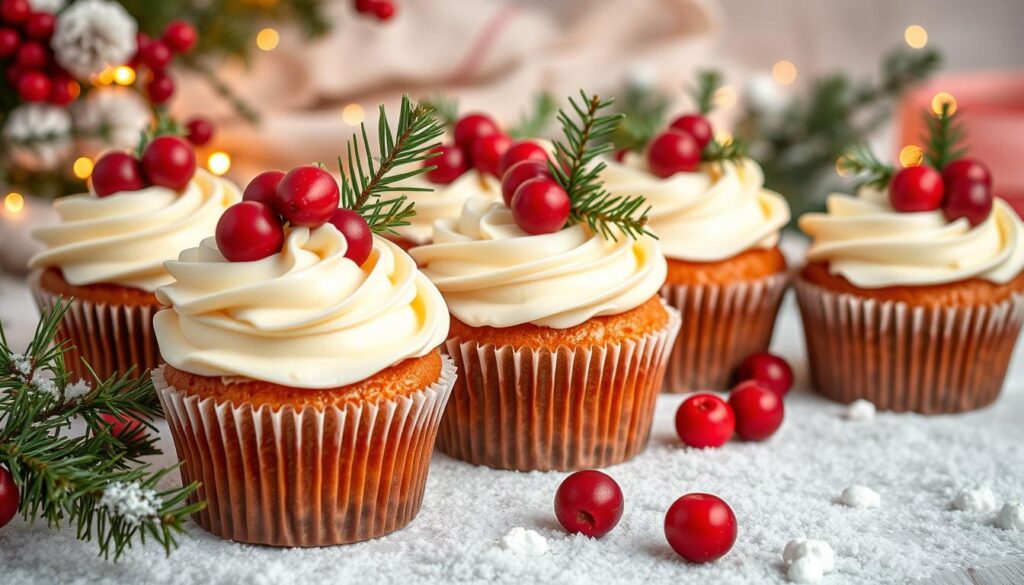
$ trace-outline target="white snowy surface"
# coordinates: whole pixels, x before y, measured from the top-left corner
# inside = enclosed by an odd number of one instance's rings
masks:
[[[1024,360],[1019,350],[1006,389],[995,406],[964,415],[930,417],[881,413],[873,420],[851,421],[844,417],[847,408],[806,393],[806,367],[802,336],[792,297],[788,298],[773,347],[793,363],[800,387],[786,397],[786,421],[777,435],[765,443],[730,442],[721,449],[702,451],[680,447],[673,430],[673,414],[683,396],[660,397],[649,448],[634,460],[605,470],[619,482],[625,495],[625,511],[618,527],[600,541],[565,534],[554,517],[552,501],[564,473],[515,473],[474,467],[438,454],[434,457],[422,511],[409,527],[390,536],[356,545],[318,549],[273,549],[225,542],[189,523],[190,534],[169,559],[155,545],[134,549],[118,565],[97,559],[94,544],[77,542],[70,530],[55,532],[38,523],[29,527],[19,518],[0,531],[0,581],[3,585],[102,583],[190,584],[221,583],[284,584],[495,582],[501,583],[772,584],[788,582],[781,552],[792,537],[827,540],[835,550],[836,568],[820,582],[826,585],[909,582],[966,567],[993,567],[1024,557],[1024,533],[995,527],[996,511],[976,513],[953,510],[949,505],[963,486],[988,485],[1002,502],[1024,500]],[[728,501],[740,521],[737,543],[728,555],[711,565],[689,565],[673,554],[663,536],[663,513],[678,496],[693,491],[712,492]],[[25,340],[35,322],[26,291],[8,279],[0,279],[0,316],[15,340]],[[542,556],[524,556],[502,548],[501,540],[514,526],[534,530],[547,539],[549,551]],[[839,493],[852,484],[867,485],[886,495],[884,508],[854,509],[840,504]],[[165,425],[161,425],[166,452],[174,453]]]

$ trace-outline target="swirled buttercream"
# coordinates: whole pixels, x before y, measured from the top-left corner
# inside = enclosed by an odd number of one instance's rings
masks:
[[[914,213],[900,213],[892,208],[885,193],[864,188],[857,197],[835,193],[827,199],[827,213],[807,213],[799,219],[800,228],[813,240],[806,257],[812,262],[828,262],[831,272],[843,276],[858,287],[871,288],[944,284],[972,278],[978,278],[1002,285],[1015,278],[1024,267],[1023,225],[1020,219],[1004,200],[996,198],[991,216],[973,228],[965,218],[949,222],[940,210]]]
[[[218,250],[214,237],[204,240],[199,247],[183,251],[178,260],[165,263],[176,282],[157,290],[157,300],[171,308],[157,313],[153,325],[164,360],[178,369],[205,376],[238,376],[299,388],[335,388],[358,382],[408,358],[423,356],[436,348],[446,337],[450,319],[443,298],[406,253],[392,243],[375,236],[370,257],[361,267],[344,257],[347,247],[344,236],[329,223],[317,229],[295,228],[287,236],[283,251],[254,262],[227,262]]]
[[[597,235],[582,225],[574,225],[555,233],[529,236],[515,224],[509,211],[501,202],[475,198],[469,200],[458,218],[438,220],[435,224],[433,244],[416,248],[410,252],[430,279],[438,286],[455,317],[471,326],[509,327],[526,323],[562,329],[576,326],[595,316],[618,314],[631,310],[657,294],[666,277],[666,263],[656,240],[647,237],[637,240],[619,235],[617,242]]]
[[[241,199],[238,186],[200,169],[182,192],[155,186],[132,192],[124,192],[101,198],[88,194],[75,195],[56,200],[54,207],[61,220],[58,224],[37,228],[32,235],[47,247],[30,260],[32,268],[59,267],[66,281],[74,285],[110,283],[151,292],[174,281],[164,268],[163,262],[176,258],[179,252],[214,233],[217,222],[225,209]]]
[[[439,219],[457,217],[466,201],[475,196],[490,198],[500,197],[501,191],[500,182],[490,175],[473,170],[465,173],[448,185],[431,184],[420,176],[414,177],[406,182],[409,186],[429,188],[433,191],[413,191],[403,192],[415,206],[416,214],[410,220],[410,225],[397,227],[395,231],[403,238],[417,245],[429,243],[433,230],[433,223]]]

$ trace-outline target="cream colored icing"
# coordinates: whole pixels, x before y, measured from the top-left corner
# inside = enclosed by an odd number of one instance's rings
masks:
[[[433,223],[439,219],[457,217],[466,201],[472,197],[485,197],[491,199],[502,196],[500,182],[490,175],[472,170],[467,172],[448,185],[430,183],[421,176],[412,177],[405,183],[409,186],[429,188],[433,191],[415,191],[403,192],[415,206],[416,213],[410,220],[410,225],[395,228],[396,232],[403,238],[417,245],[425,244],[431,240],[433,229]]]

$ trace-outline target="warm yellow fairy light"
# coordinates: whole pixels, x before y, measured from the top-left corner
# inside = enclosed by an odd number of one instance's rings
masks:
[[[73,172],[76,177],[83,180],[91,176],[94,165],[93,161],[87,157],[80,157],[73,162]]]
[[[131,67],[122,65],[123,66],[116,67],[113,72],[113,81],[119,85],[125,86],[129,86],[135,82],[136,76],[135,70]]]
[[[207,160],[207,168],[214,174],[220,176],[227,173],[231,166],[231,157],[226,153],[221,151],[217,151],[210,154]]]
[[[951,114],[955,113],[957,106],[957,101],[949,92],[938,92],[933,97],[931,104],[932,110],[936,115],[941,114],[944,104],[949,103],[949,113]]]
[[[844,155],[839,157],[836,161],[835,168],[837,175],[844,177],[848,177],[852,174],[849,169],[845,166],[847,157]]]
[[[919,25],[910,25],[905,30],[904,37],[906,42],[911,48],[918,49],[925,47],[928,41],[928,34],[925,28]]]
[[[353,103],[345,106],[342,110],[342,119],[346,124],[355,126],[363,122],[365,116],[363,106]]]
[[[264,28],[257,33],[256,40],[257,47],[261,50],[266,51],[273,51],[278,45],[280,40],[278,31],[272,28]]]
[[[113,83],[115,78],[115,72],[114,68],[110,67],[106,67],[98,74],[97,79],[98,83],[102,85],[109,85]]]
[[[924,154],[923,150],[918,145],[906,145],[899,151],[899,159],[900,163],[904,168],[908,167],[919,166],[922,162]]]
[[[727,131],[723,130],[719,131],[715,134],[715,139],[719,144],[726,145],[730,144],[733,140],[732,134]]]
[[[787,60],[782,60],[775,63],[772,68],[772,78],[780,85],[786,86],[791,84],[796,80],[798,72],[796,66],[791,62]]]
[[[730,86],[723,86],[716,91],[714,97],[714,103],[718,108],[727,109],[735,105],[738,98],[736,90]]]
[[[24,208],[25,203],[24,198],[20,193],[14,192],[9,192],[4,199],[4,207],[6,211],[12,214],[19,214]]]

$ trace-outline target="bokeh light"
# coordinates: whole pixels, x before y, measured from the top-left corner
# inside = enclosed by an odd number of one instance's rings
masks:
[[[217,151],[210,154],[207,160],[207,168],[214,174],[220,176],[227,173],[231,166],[231,159],[229,155],[222,151]]]
[[[272,51],[278,46],[280,39],[278,31],[272,28],[264,28],[257,33],[256,40],[257,47],[261,50],[266,51]]]
[[[83,180],[88,178],[91,176],[94,166],[93,161],[87,157],[80,157],[73,162],[73,172],[76,177]]]
[[[736,89],[730,86],[721,86],[716,92],[714,96],[714,103],[718,108],[727,109],[732,107],[737,103],[738,97]]]
[[[780,85],[786,86],[791,84],[796,80],[798,73],[796,66],[791,62],[787,60],[780,60],[773,65],[772,70],[772,78]]]
[[[920,49],[926,46],[928,41],[928,34],[925,28],[919,25],[910,25],[905,29],[904,36],[905,41],[911,48]]]
[[[136,79],[136,73],[134,69],[130,67],[121,65],[123,66],[116,67],[113,72],[113,81],[119,85],[126,86],[132,85]]]
[[[919,166],[922,162],[924,154],[923,150],[918,145],[906,145],[899,151],[899,159],[900,163],[904,168],[908,167]]]
[[[9,192],[4,199],[4,207],[6,211],[12,214],[17,214],[23,211],[25,204],[24,197],[19,193],[15,192]]]
[[[342,110],[342,119],[346,124],[355,126],[363,122],[365,115],[364,109],[361,105],[354,103],[345,106]]]
[[[936,115],[941,114],[944,104],[949,103],[949,113],[952,114],[956,112],[957,108],[957,101],[949,92],[938,92],[933,97],[931,104],[932,110]]]

